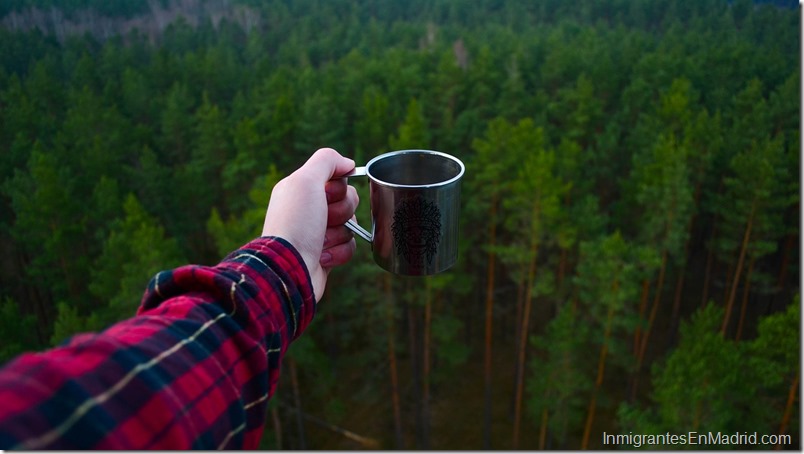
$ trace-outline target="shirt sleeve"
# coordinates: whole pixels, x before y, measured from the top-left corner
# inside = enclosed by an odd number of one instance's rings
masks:
[[[266,406],[276,387],[281,361],[290,343],[302,333],[313,318],[316,303],[309,274],[298,252],[282,238],[262,237],[247,244],[213,267],[191,265],[158,273],[149,284],[136,317],[115,324],[103,332],[75,335],[65,345],[42,353],[23,354],[0,370],[0,449],[256,449],[259,443],[266,415]]]

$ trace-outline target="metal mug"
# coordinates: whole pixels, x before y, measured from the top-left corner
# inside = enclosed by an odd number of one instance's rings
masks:
[[[371,245],[375,262],[384,269],[396,274],[414,276],[430,275],[442,272],[457,262],[460,200],[460,183],[465,170],[464,164],[458,159],[442,152],[427,150],[401,150],[380,155],[370,160],[365,167],[358,167],[343,177],[368,175],[372,226],[370,233],[351,220],[344,225]]]

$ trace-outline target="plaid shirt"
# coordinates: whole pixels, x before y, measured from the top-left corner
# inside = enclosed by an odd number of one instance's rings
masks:
[[[299,336],[312,320],[316,306],[309,274],[296,250],[280,238],[262,237],[231,253],[216,267],[188,266],[158,273],[149,284],[137,316],[114,325],[101,333],[76,335],[63,346],[43,353],[23,354],[0,370],[0,449],[214,449],[257,448],[264,427],[267,402],[276,388],[281,360],[291,342]]]

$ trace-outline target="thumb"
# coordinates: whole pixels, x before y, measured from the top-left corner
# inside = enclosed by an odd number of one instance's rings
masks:
[[[345,174],[355,168],[355,163],[352,159],[344,157],[332,148],[321,148],[314,153],[302,167],[312,176],[317,180],[323,183],[330,180],[336,176]]]

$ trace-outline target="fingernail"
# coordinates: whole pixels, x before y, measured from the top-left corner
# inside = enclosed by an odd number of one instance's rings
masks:
[[[323,266],[328,266],[332,261],[332,257],[331,253],[327,252],[322,252],[319,263]]]

